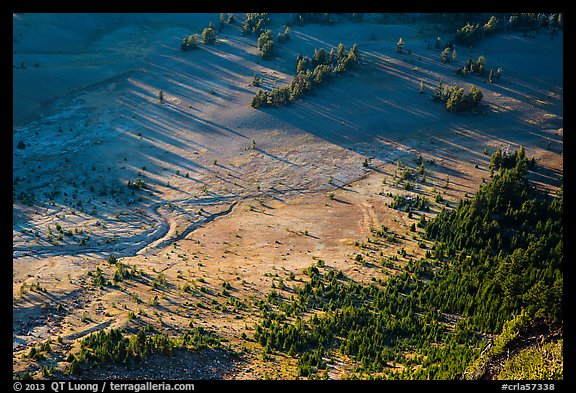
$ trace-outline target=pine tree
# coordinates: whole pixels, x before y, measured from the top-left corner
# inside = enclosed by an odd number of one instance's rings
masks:
[[[163,103],[164,99],[164,94],[162,90],[160,90],[158,94],[158,99],[160,103]]]
[[[274,48],[273,34],[271,30],[267,30],[261,34],[258,39],[257,46],[259,50],[260,50],[262,54],[262,58],[267,59],[270,57]]]
[[[315,66],[321,64],[326,64],[327,55],[325,49],[321,48],[320,49],[316,49],[314,50],[314,54],[312,58],[312,60]]]
[[[251,85],[252,83],[252,85],[257,87],[261,85],[261,78],[260,78],[255,74],[253,78]]]
[[[422,94],[424,93],[424,83],[422,79],[420,82],[420,84],[419,93]]]
[[[471,99],[471,106],[477,106],[482,99],[483,97],[483,93],[474,85],[472,85],[469,90],[469,95]]]
[[[439,81],[438,85],[433,89],[433,97],[434,101],[441,101],[444,87],[442,81]]]
[[[440,49],[441,45],[441,38],[439,37],[437,37],[435,44],[435,49]]]
[[[190,34],[186,39],[186,45],[188,49],[192,49],[197,47],[198,43],[198,35],[196,34]]]
[[[337,59],[340,60],[344,58],[346,54],[345,50],[345,46],[341,43],[340,43],[337,48]]]
[[[357,44],[354,44],[350,50],[347,58],[350,63],[355,63],[358,59],[358,53]]]
[[[399,40],[396,45],[396,52],[400,54],[404,53],[403,50],[405,43],[402,37],[400,37]]]
[[[493,83],[493,69],[491,68],[489,73],[488,80],[489,83]]]
[[[216,42],[216,32],[213,27],[213,23],[211,21],[209,27],[205,28],[202,33],[202,38],[205,44],[212,44]]]
[[[441,59],[443,63],[449,63],[450,61],[450,56],[449,58],[450,52],[450,48],[446,47],[441,53]]]

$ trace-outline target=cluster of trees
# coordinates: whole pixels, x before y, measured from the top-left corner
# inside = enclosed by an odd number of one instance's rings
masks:
[[[183,51],[187,51],[188,49],[192,49],[197,48],[199,40],[199,38],[198,34],[192,34],[182,39],[180,49]]]
[[[454,40],[456,43],[464,45],[470,45],[476,41],[480,40],[486,36],[494,33],[500,30],[502,26],[499,20],[496,16],[491,16],[489,20],[483,25],[479,23],[473,24],[469,22],[462,27],[457,30]]]
[[[340,13],[336,14],[330,13],[299,13],[289,18],[291,22],[299,25],[303,25],[309,23],[315,23],[325,25],[331,25],[336,24],[342,21],[348,20],[352,22],[358,22],[362,21],[364,17],[364,13]]]
[[[479,56],[477,60],[472,60],[472,58],[469,58],[464,66],[460,67],[456,70],[456,74],[464,76],[472,73],[480,76],[484,75],[486,67],[486,60],[484,56]]]
[[[282,43],[290,39],[290,27],[287,25],[285,25],[282,33],[280,32],[277,33],[277,41],[278,43]]]
[[[416,210],[423,211],[429,211],[429,200],[425,197],[421,197],[418,195],[414,198],[410,198],[404,195],[395,195],[393,200],[388,206],[394,209],[401,210],[408,212]]]
[[[102,329],[81,340],[80,352],[76,355],[70,354],[67,359],[69,366],[68,373],[73,374],[80,374],[82,369],[81,365],[97,366],[100,364],[111,363],[132,365],[153,354],[161,354],[167,356],[172,356],[176,350],[188,350],[195,351],[207,348],[220,348],[222,339],[201,327],[190,329],[180,337],[172,338],[158,331],[152,325],[148,325],[129,337],[124,330],[112,328],[108,331]]]
[[[333,48],[328,52],[323,48],[319,49],[315,49],[313,57],[299,55],[296,60],[296,69],[297,73],[292,79],[289,85],[276,88],[268,92],[261,90],[257,92],[250,105],[255,108],[272,105],[277,106],[282,106],[290,102],[294,101],[303,94],[311,91],[313,87],[318,86],[326,80],[333,76],[343,73],[358,61],[358,51],[356,43],[348,52],[343,44],[339,44],[337,49]]]
[[[262,58],[267,59],[271,56],[274,49],[274,42],[273,35],[272,31],[268,29],[261,33],[258,39],[257,46],[260,51],[262,55]],[[288,26],[285,26],[283,33],[278,32],[276,37],[277,43],[282,43],[286,41],[290,38],[290,30]]]
[[[243,35],[254,35],[258,36],[263,33],[270,20],[267,13],[247,13],[246,18],[243,22],[241,27]]]
[[[91,362],[96,365],[102,363],[112,363],[125,364],[131,361],[139,361],[150,354],[159,353],[166,355],[172,355],[175,347],[174,341],[165,335],[158,332],[150,325],[145,328],[141,329],[134,335],[128,338],[121,329],[110,329],[109,331],[101,330],[88,336],[81,341],[81,349],[75,360],[80,364],[87,362]]]
[[[326,24],[331,25],[337,22],[338,18],[330,13],[300,13],[295,16],[295,20],[298,25],[303,25],[307,23],[311,23]]]
[[[88,276],[91,277],[92,285],[101,289],[104,289],[105,286],[110,287],[118,284],[118,283],[128,279],[133,279],[142,276],[142,273],[138,272],[136,268],[118,262],[116,265],[116,270],[112,277],[112,281],[106,277],[104,273],[98,266],[94,272],[90,271],[88,272]]]
[[[563,13],[514,13],[509,17],[508,24],[508,28],[512,30],[527,32],[525,31],[531,31],[543,28],[550,29],[552,32],[563,28]]]
[[[188,51],[186,50],[197,48],[201,37],[203,44],[215,44],[217,37],[216,31],[214,27],[213,22],[210,22],[208,26],[204,29],[200,35],[196,34],[192,34],[187,37],[183,38],[181,41],[180,49],[183,51]]]
[[[320,356],[331,351],[337,351],[358,361],[362,372],[381,372],[389,370],[393,363],[408,365],[413,362],[404,355],[405,350],[422,350],[424,354],[430,343],[441,343],[448,332],[441,322],[441,318],[432,307],[419,308],[420,301],[415,293],[423,284],[421,278],[430,274],[431,270],[423,260],[410,263],[408,270],[379,284],[360,285],[353,282],[347,283],[346,278],[341,272],[338,276],[333,270],[325,269],[323,273],[313,266],[307,270],[311,280],[297,290],[297,299],[286,301],[276,296],[271,298],[268,305],[262,307],[262,322],[257,325],[254,337],[266,350],[282,351],[298,358],[298,371],[301,376],[311,377],[326,367],[326,361]],[[476,354],[477,340],[472,334],[455,338],[461,341],[456,348],[469,346],[469,352]],[[301,317],[307,312],[312,312],[315,316],[305,321]],[[270,310],[272,304],[279,308],[280,312]],[[323,317],[318,317],[316,311],[324,311]]]
[[[469,317],[476,329],[486,332],[498,332],[510,315],[517,314],[523,309],[557,322],[562,322],[563,193],[557,197],[543,196],[528,184],[528,161],[521,149],[501,160],[495,157],[502,155],[497,153],[493,157],[493,167],[498,169],[491,182],[481,187],[473,200],[461,201],[456,210],[442,212],[426,226],[426,236],[436,241],[437,257],[448,261],[429,289],[431,300],[440,310],[457,312]]]
[[[451,60],[455,61],[457,56],[456,49],[452,45],[448,46],[440,53],[440,57],[443,63],[450,63]]]
[[[460,376],[470,362],[479,356],[484,344],[478,332],[499,333],[509,319],[525,310],[532,317],[539,316],[562,322],[562,199],[543,196],[528,185],[526,159],[518,152],[502,166],[493,180],[481,188],[473,199],[460,202],[455,210],[445,210],[426,224],[426,236],[435,242],[433,259],[410,260],[402,271],[386,280],[374,280],[370,285],[354,283],[324,264],[310,267],[305,270],[309,280],[299,287],[293,287],[297,295],[288,299],[276,292],[260,303],[261,317],[253,338],[268,351],[281,351],[298,358],[298,371],[301,376],[313,377],[324,368],[327,354],[337,351],[357,360],[360,373],[382,372],[385,378],[402,379],[454,379]],[[446,315],[459,315],[459,321],[448,328]],[[392,371],[395,364],[404,364],[404,372]]]
[[[462,112],[471,110],[479,104],[483,97],[482,93],[476,86],[471,85],[467,93],[465,89],[457,85],[444,85],[441,80],[433,90],[433,97],[434,101],[440,102],[444,103],[447,110],[451,112]]]
[[[216,42],[216,30],[214,29],[213,22],[210,22],[209,26],[205,28],[202,32],[201,36],[205,44],[212,44]]]
[[[146,187],[146,183],[145,182],[140,176],[136,177],[134,181],[130,180],[128,180],[127,184],[128,188],[135,190],[140,189],[142,189]]]
[[[242,24],[242,35],[253,35],[258,36],[258,41],[257,45],[264,59],[270,58],[274,49],[274,36],[272,31],[266,28],[270,22],[270,19],[267,13],[247,13],[246,18]],[[289,39],[289,34],[290,30],[288,25],[285,25],[282,33],[278,32],[276,37],[277,43],[281,43]]]
[[[261,52],[262,58],[266,59],[270,58],[274,48],[273,34],[271,30],[267,30],[260,34],[258,39],[257,46]]]

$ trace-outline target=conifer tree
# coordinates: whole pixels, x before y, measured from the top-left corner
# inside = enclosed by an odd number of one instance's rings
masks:
[[[203,30],[202,34],[202,38],[205,44],[212,44],[216,42],[216,32],[213,27],[213,23],[211,21],[209,25],[209,26]]]
[[[402,37],[400,37],[396,45],[396,52],[400,54],[404,53],[403,49],[405,44],[405,43]]]

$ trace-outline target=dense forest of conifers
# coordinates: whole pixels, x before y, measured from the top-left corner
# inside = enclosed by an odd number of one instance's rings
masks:
[[[492,156],[493,179],[481,187],[474,199],[462,200],[454,210],[445,209],[426,224],[426,236],[436,242],[430,259],[411,260],[398,274],[385,280],[376,279],[369,285],[355,283],[323,262],[305,269],[309,279],[288,299],[273,291],[260,303],[261,319],[253,336],[263,347],[264,352],[281,351],[298,358],[298,374],[307,377],[324,377],[332,356],[345,355],[357,361],[356,375],[363,378],[458,379],[468,364],[478,356],[486,344],[483,333],[500,333],[504,324],[522,311],[531,317],[541,317],[554,322],[562,322],[563,199],[561,190],[556,197],[542,195],[528,184],[528,163],[523,150],[507,155],[500,150]]]

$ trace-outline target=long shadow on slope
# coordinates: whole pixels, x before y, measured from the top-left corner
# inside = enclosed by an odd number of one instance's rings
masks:
[[[376,61],[366,67],[360,67],[342,78],[335,78],[308,95],[285,107],[263,109],[269,115],[303,132],[308,132],[337,145],[365,155],[375,155],[382,160],[395,161],[397,154],[387,157],[385,153],[391,149],[382,149],[387,145],[405,153],[417,154],[415,148],[442,159],[444,172],[454,175],[459,173],[454,167],[458,162],[480,163],[487,164],[489,158],[479,146],[497,143],[503,146],[510,145],[514,148],[521,144],[539,144],[543,141],[551,141],[558,150],[562,151],[562,138],[535,127],[527,121],[525,113],[511,111],[497,107],[487,101],[474,113],[455,114],[447,112],[442,105],[432,101],[430,93],[418,94],[418,79],[412,76],[411,65],[402,62]],[[499,87],[489,86],[497,91]],[[522,97],[529,102],[530,98]]]

